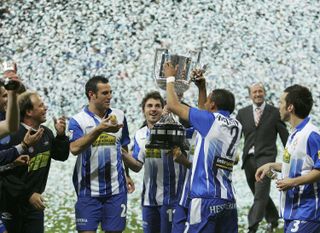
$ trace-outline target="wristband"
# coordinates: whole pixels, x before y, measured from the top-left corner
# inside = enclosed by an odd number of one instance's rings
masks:
[[[175,82],[175,77],[173,76],[169,76],[171,77],[167,77],[166,82],[166,83],[170,83]]]
[[[24,140],[20,143],[28,149],[30,147]]]

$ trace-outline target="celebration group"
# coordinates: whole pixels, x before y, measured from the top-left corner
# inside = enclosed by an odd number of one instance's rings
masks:
[[[248,222],[246,232],[278,232],[279,217],[284,219],[284,232],[320,233],[320,130],[312,122],[310,114],[314,101],[311,92],[307,87],[297,84],[285,88],[280,96],[277,107],[265,102],[266,92],[263,83],[254,83],[247,88],[252,104],[239,110],[235,118],[231,116],[235,108],[235,96],[230,90],[216,88],[207,92],[205,76],[201,70],[192,70],[193,83],[198,89],[198,106],[191,106],[183,102],[175,87],[177,70],[170,61],[163,64],[163,74],[166,79],[166,102],[158,91],[148,92],[141,101],[141,110],[145,119],[144,123],[135,133],[131,142],[125,112],[112,106],[112,91],[118,89],[104,76],[95,76],[88,79],[83,90],[89,102],[81,111],[67,120],[64,116],[54,119],[53,130],[45,126],[47,107],[39,94],[35,91],[26,90],[15,69],[5,71],[0,89],[0,214],[0,233],[43,233],[46,202],[43,196],[48,178],[51,160],[66,161],[70,155],[77,157],[73,175],[73,182],[77,198],[75,205],[75,216],[76,230],[81,233],[95,233],[100,225],[103,232],[110,233],[124,232],[126,226],[127,204],[127,194],[135,191],[135,185],[128,172],[143,172],[141,202],[143,233],[238,233],[237,197],[232,182],[233,170],[239,159],[237,149],[242,149],[241,167],[244,171],[247,183],[254,197],[248,213]],[[186,133],[185,146],[175,146],[171,148],[149,147],[150,137],[154,135],[153,127],[167,114],[174,116],[184,127]],[[272,183],[280,191],[278,209],[269,195]],[[284,147],[276,163],[278,135]],[[267,225],[261,223],[264,219]]]

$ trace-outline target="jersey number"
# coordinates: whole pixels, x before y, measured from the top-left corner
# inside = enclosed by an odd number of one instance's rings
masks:
[[[121,204],[122,212],[121,213],[121,217],[123,217],[121,218],[126,217],[126,205],[125,204]]]
[[[235,126],[233,126],[232,128],[231,126],[230,133],[233,138],[226,153],[226,155],[230,158],[232,158],[235,151],[235,150],[234,146],[238,138],[239,130],[239,128]]]

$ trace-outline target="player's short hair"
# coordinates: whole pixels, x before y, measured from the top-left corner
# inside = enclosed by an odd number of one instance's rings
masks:
[[[152,91],[148,93],[147,93],[142,100],[141,104],[142,110],[143,112],[145,107],[146,102],[150,99],[153,99],[160,100],[161,104],[161,107],[164,108],[165,104],[165,102],[163,98],[158,91]]]
[[[232,92],[229,91],[225,89],[216,89],[212,91],[211,100],[211,101],[215,103],[218,109],[219,110],[223,110],[227,111],[231,114],[234,110],[235,106],[235,98]]]
[[[97,94],[98,89],[97,84],[100,83],[105,83],[103,84],[109,83],[109,81],[106,77],[102,76],[93,76],[93,77],[89,79],[85,85],[85,93],[88,99],[89,99],[89,92],[91,91],[96,94]]]

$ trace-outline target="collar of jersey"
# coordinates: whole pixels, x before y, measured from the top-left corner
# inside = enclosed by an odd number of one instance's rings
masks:
[[[297,125],[289,138],[289,142],[291,143],[291,142],[295,136],[297,132],[301,131],[308,122],[309,122],[310,118],[311,117],[306,117],[301,123]]]
[[[297,125],[295,129],[298,131],[302,130],[307,123],[309,122],[310,118],[311,117],[306,117],[301,123]]]
[[[94,118],[96,115],[97,114],[95,114],[88,109],[88,106],[85,106],[84,111],[89,115]],[[108,115],[113,111],[110,109],[111,108],[107,109],[104,116],[106,117],[110,116]]]
[[[218,110],[218,113],[222,114],[223,116],[228,117],[230,116],[230,112],[225,110]]]

